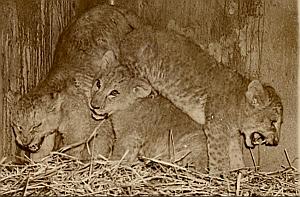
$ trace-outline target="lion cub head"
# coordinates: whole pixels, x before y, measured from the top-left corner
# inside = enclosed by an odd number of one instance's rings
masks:
[[[117,111],[125,109],[136,101],[137,99],[146,97],[151,94],[152,89],[148,82],[143,79],[135,77],[129,70],[126,66],[119,65],[112,51],[108,51],[102,58],[102,67],[105,68],[102,72],[100,72],[95,76],[93,84],[91,91],[91,99],[89,103],[93,118],[97,120],[105,119],[106,118]]]
[[[272,87],[268,86],[264,86],[257,80],[253,80],[248,86],[248,88],[245,94],[246,98],[246,105],[244,110],[244,115],[242,119],[242,123],[241,132],[244,133],[246,146],[251,148],[258,144],[263,144],[271,146],[275,146],[279,144],[281,125],[283,121],[283,108],[282,103],[280,98]]]
[[[42,95],[35,93],[35,91],[32,91],[21,98],[12,109],[11,124],[12,129],[15,136],[15,139],[18,146],[23,149],[34,153],[38,151],[45,137],[51,134],[57,130],[59,124],[60,114],[60,107],[62,100],[58,92],[54,92],[46,93]]]

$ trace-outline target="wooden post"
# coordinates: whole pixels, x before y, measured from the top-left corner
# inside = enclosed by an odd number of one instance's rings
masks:
[[[36,86],[39,81],[45,77],[52,65],[52,60],[56,43],[60,34],[63,30],[78,13],[82,13],[90,6],[96,4],[96,0],[65,0],[25,0],[21,1],[15,0],[0,0],[0,10],[2,14],[0,17],[0,68],[1,73],[0,86],[0,159],[4,156],[13,156],[15,150],[15,146],[10,126],[10,121],[9,108],[10,104],[5,95],[9,92],[22,94],[26,93]]]

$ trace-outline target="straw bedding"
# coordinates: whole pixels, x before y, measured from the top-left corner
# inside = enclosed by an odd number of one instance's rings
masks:
[[[282,166],[282,170],[275,172],[260,172],[252,168],[246,168],[241,171],[232,171],[225,176],[214,176],[199,173],[188,168],[181,167],[174,164],[150,158],[141,157],[139,162],[129,163],[122,160],[116,161],[110,161],[105,158],[97,160],[92,160],[84,163],[75,158],[59,152],[52,152],[49,156],[38,162],[31,161],[27,164],[23,165],[16,165],[3,159],[0,164],[1,168],[0,173],[0,195],[15,196],[70,196],[113,195],[177,195],[220,195],[265,196],[277,195],[294,196],[300,196],[299,175],[298,170],[291,165],[287,167]]]

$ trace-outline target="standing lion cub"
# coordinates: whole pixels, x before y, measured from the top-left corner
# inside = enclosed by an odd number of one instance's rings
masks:
[[[189,112],[204,111],[206,122],[206,130],[209,161],[209,169],[213,172],[244,167],[241,149],[240,134],[244,135],[246,147],[251,148],[260,142],[266,145],[276,146],[279,142],[283,111],[281,100],[272,87],[263,85],[257,80],[250,80],[222,65],[218,64],[206,53],[185,38],[172,32],[158,31],[150,29],[132,31],[121,44],[121,64],[116,60],[113,51],[108,51],[104,56],[106,65],[100,65],[107,68],[104,72],[100,72],[95,78],[91,93],[90,107],[95,117],[99,119],[105,118],[133,104],[138,99],[146,97],[153,91],[157,91],[167,98],[199,123]],[[128,91],[129,87],[132,94],[124,94],[124,90]],[[198,103],[202,103],[200,109]]]

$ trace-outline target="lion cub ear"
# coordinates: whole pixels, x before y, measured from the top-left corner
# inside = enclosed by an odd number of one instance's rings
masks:
[[[11,105],[15,105],[20,99],[22,95],[20,93],[14,92],[10,90],[8,92],[7,91],[5,95],[7,102]]]
[[[13,109],[16,104],[17,106],[18,101],[21,99],[22,95],[20,93],[14,92],[10,90],[8,92],[7,91],[5,95],[6,101],[7,101],[9,105],[8,105],[10,110],[12,110]]]
[[[53,92],[49,93],[49,95],[51,99],[52,100],[48,101],[50,105],[48,106],[47,111],[50,112],[57,111],[61,108],[60,107],[64,100],[63,96],[61,94],[63,93],[59,92]]]
[[[145,42],[143,46],[142,44],[142,46],[138,51],[137,55],[138,59],[143,59],[145,57],[149,58],[153,58],[155,55],[155,54],[154,50],[153,50],[155,46],[154,46],[155,44],[154,43],[146,42],[146,44]]]
[[[110,67],[111,67],[111,65],[117,61],[115,54],[112,50],[107,50],[109,51],[106,51],[101,59],[98,64],[99,64],[99,70],[104,70]]]
[[[152,88],[150,84],[145,81],[141,79],[134,79],[134,84],[132,90],[134,94],[135,97],[138,98],[144,98],[150,95],[152,90]]]
[[[257,107],[261,107],[265,106],[268,102],[269,101],[268,96],[268,95],[265,91],[263,86],[258,80],[254,80],[249,83],[247,92],[245,94],[248,101],[252,106],[256,108]]]

